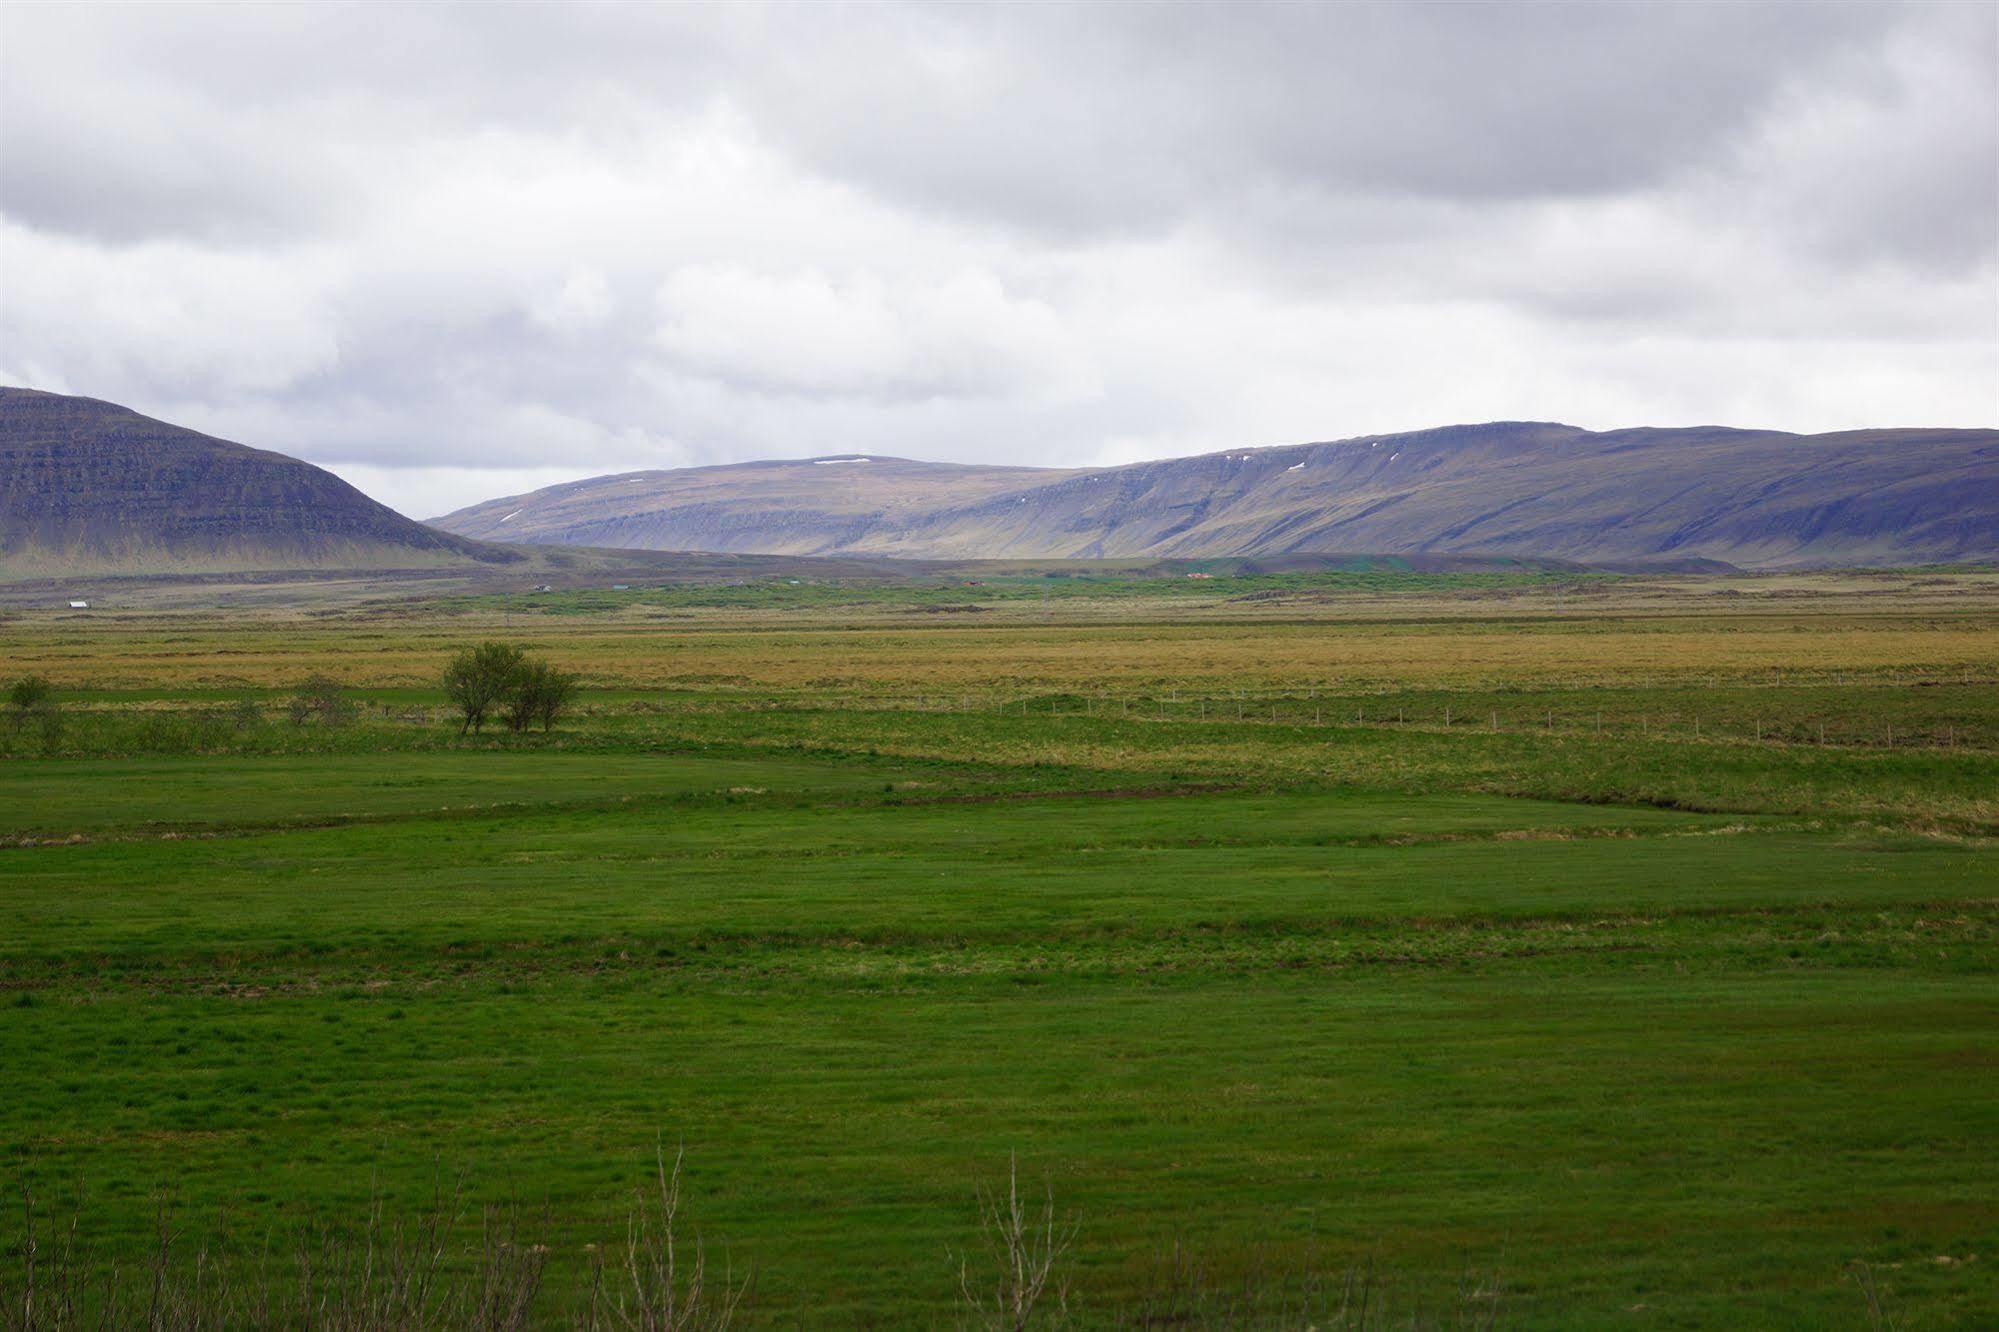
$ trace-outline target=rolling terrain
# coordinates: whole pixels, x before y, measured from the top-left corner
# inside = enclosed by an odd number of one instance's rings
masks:
[[[444,529],[483,540],[794,555],[875,555],[914,558],[1142,558],[1330,552],[1479,554],[1602,563],[1709,560],[1750,568],[1905,564],[1999,557],[1999,431],[1903,429],[1808,436],[1710,427],[1592,432],[1558,424],[1494,423],[1089,469],[960,466],[861,455],[637,473],[578,481],[468,507],[433,521]]]
[[[273,569],[430,567],[514,561],[520,556],[412,521],[377,503],[334,475],[295,458],[205,436],[99,400],[7,387],[0,389],[0,575],[23,577],[112,572],[202,572]]]

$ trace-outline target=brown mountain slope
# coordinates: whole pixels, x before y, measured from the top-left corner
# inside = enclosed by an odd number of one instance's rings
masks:
[[[486,539],[641,549],[720,551],[779,554],[890,553],[883,540],[891,533],[921,530],[952,506],[1008,502],[1025,487],[1087,474],[1071,471],[943,464],[888,458],[845,455],[812,460],[759,462],[674,471],[652,471],[594,478],[473,506],[432,522],[449,530]]]
[[[422,567],[458,562],[508,560],[518,556],[408,520],[328,472],[290,457],[213,438],[139,415],[111,403],[20,388],[0,388],[0,574],[11,577],[78,573]]]
[[[1810,436],[1712,427],[1591,432],[1552,423],[1496,423],[1083,470],[965,467],[881,458],[774,462],[595,478],[473,506],[434,521],[448,530],[490,539],[642,548],[804,554],[874,554],[932,558],[1173,557],[1329,552],[1494,554],[1603,562],[1708,559],[1749,567],[1842,564],[1874,565],[1999,558],[1999,430],[1881,430]]]

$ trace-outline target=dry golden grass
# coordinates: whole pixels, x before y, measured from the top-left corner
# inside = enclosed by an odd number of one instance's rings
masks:
[[[896,601],[789,609],[660,608],[641,601],[591,614],[511,614],[487,604],[384,602],[307,612],[250,609],[92,612],[88,617],[34,609],[0,621],[0,677],[40,672],[65,687],[161,690],[289,686],[317,671],[359,687],[429,687],[454,647],[491,636],[531,645],[597,687],[660,688],[720,687],[779,692],[1191,691],[1664,684],[1868,675],[1916,679],[1990,678],[1999,668],[1999,573],[1914,573],[1651,579],[1557,587],[1280,595],[1213,601],[1176,596],[1068,596],[995,602],[978,614],[923,613]]]
[[[0,629],[0,675],[39,673],[71,688],[163,689],[289,686],[316,671],[362,687],[431,686],[452,648],[479,637],[502,637],[530,645],[599,687],[659,688],[717,686],[777,691],[1202,690],[1665,683],[1774,678],[1778,672],[1820,679],[1852,673],[1949,678],[1999,671],[1999,620],[1786,615],[1725,620],[1601,618],[1530,622],[1315,623],[827,628],[626,624],[585,618],[514,623],[462,616],[425,625],[337,621],[272,625],[213,618],[63,626],[17,622]]]

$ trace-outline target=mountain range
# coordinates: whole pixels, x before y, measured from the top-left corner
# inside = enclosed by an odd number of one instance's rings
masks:
[[[1887,565],[1999,559],[1999,430],[1893,429],[1810,435],[1713,427],[1595,432],[1548,423],[1496,423],[1237,451],[1111,467],[1059,469],[947,464],[854,454],[597,477],[474,505],[423,524],[397,514],[326,471],[291,457],[203,435],[100,400],[0,387],[0,575],[14,580],[88,573],[204,574],[240,570],[559,568],[614,551],[955,560],[1271,558],[1341,555],[1526,558],[1626,567]]]
[[[380,504],[329,472],[288,456],[232,443],[156,420],[106,401],[0,386],[0,572],[12,577],[134,571],[187,573],[305,568],[413,568],[465,562],[501,562],[519,559],[518,554],[413,521]]]
[[[634,473],[573,482],[468,507],[431,521],[449,531],[485,540],[656,549],[940,558],[1159,558],[1340,552],[1376,554],[1457,553],[1607,563],[1717,561],[1748,568],[1903,564],[1999,557],[1999,430],[1891,429],[1808,435],[1711,427],[1593,432],[1562,424],[1499,422],[1095,468],[1067,469],[954,465],[857,455]]]

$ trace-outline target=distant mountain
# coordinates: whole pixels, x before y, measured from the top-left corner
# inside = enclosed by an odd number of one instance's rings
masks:
[[[0,388],[0,575],[16,578],[87,573],[425,567],[457,562],[513,560],[519,556],[406,519],[320,468],[281,454],[250,448],[160,422],[111,403],[20,388]]]
[[[1086,472],[930,463],[893,458],[849,455],[798,461],[777,461],[609,476],[558,485],[525,495],[483,503],[430,521],[446,530],[498,540],[642,549],[812,555],[857,553],[926,556],[934,552],[941,558],[1005,557],[1018,553],[1071,555],[1072,550],[987,545],[969,523],[952,522],[953,533],[939,531],[940,521],[964,508],[1012,505],[1038,485],[1085,476]],[[1009,539],[1035,541],[1032,532],[1012,534]]]
[[[1712,427],[1595,432],[1548,423],[1489,423],[1092,469],[962,466],[851,456],[603,476],[475,505],[432,521],[444,529],[486,539],[664,550],[962,558],[1132,558],[1337,552],[1510,555],[1601,563],[1720,561],[1744,567],[1879,565],[1999,558],[1999,430],[1887,429],[1810,436]]]

